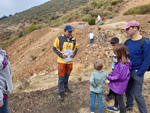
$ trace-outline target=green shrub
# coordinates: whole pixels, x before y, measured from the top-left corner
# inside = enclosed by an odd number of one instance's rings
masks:
[[[0,47],[2,48],[8,45],[8,42],[6,42],[2,43],[2,45]]]
[[[29,33],[37,29],[39,29],[39,27],[37,27],[33,22],[28,28],[27,30],[28,32]]]
[[[81,20],[87,22],[90,20],[91,16],[90,15],[86,15],[82,17],[81,16]]]
[[[33,55],[30,55],[31,59],[34,61],[37,57]]]
[[[93,18],[91,18],[88,22],[89,25],[95,25],[95,21],[97,21]]]
[[[77,81],[82,81],[82,77],[81,76],[77,78],[79,80]]]
[[[103,10],[97,9],[94,10],[89,12],[89,14],[93,17],[98,17],[96,16],[101,15],[102,11]]]
[[[125,12],[124,15],[138,14],[150,14],[150,4],[146,4],[148,5],[137,6],[139,7],[134,7]]]
[[[119,1],[119,0],[113,0],[111,3],[111,5],[115,5],[120,2]]]
[[[93,5],[91,6],[96,7],[97,6],[97,2],[95,1],[91,1],[90,5]]]
[[[94,9],[94,7],[90,5],[86,5],[84,10],[87,12],[88,12]]]
[[[108,1],[107,3],[108,0],[99,0],[101,1],[97,2],[97,6],[96,6],[98,9],[105,5],[105,4],[108,5]]]
[[[47,48],[43,48],[42,51],[45,51],[46,49]]]

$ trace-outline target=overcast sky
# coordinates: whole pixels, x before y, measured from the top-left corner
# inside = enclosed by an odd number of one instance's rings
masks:
[[[0,0],[0,17],[5,16],[3,15],[8,16],[11,14],[13,15],[17,12],[18,13],[31,8],[31,7],[39,5],[44,3],[48,1],[51,1],[49,0]]]

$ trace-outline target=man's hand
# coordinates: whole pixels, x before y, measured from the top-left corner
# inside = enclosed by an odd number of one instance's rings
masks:
[[[68,56],[64,54],[63,53],[62,57],[65,58]]]
[[[74,58],[74,54],[71,54],[70,57],[73,58]]]
[[[0,106],[0,109],[3,105],[3,102]]]

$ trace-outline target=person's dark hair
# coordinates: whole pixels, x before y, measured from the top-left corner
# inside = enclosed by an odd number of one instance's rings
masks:
[[[97,70],[101,70],[103,67],[103,65],[101,61],[99,60],[97,60],[93,62],[95,70],[96,69]]]
[[[110,42],[110,44],[114,44],[119,43],[119,38],[115,37],[113,37]]]
[[[129,52],[128,53],[128,48],[123,44],[117,44],[113,49],[113,50],[117,57],[117,61],[120,61],[124,64],[128,63],[128,59],[130,59]]]

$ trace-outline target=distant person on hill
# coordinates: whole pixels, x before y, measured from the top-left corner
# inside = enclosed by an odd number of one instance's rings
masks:
[[[98,105],[98,109],[99,113],[103,113],[103,103],[102,99],[103,91],[103,84],[104,84],[107,77],[107,74],[102,71],[103,65],[101,61],[97,60],[95,61],[94,62],[94,68],[97,70],[94,72],[92,72],[90,80],[90,84],[91,98],[91,109],[90,107],[91,113],[94,113],[95,111],[95,105],[96,97],[97,95]]]
[[[8,93],[9,95],[12,91],[12,79],[11,72],[10,63],[7,55],[5,51],[0,48],[0,113],[9,113],[8,106]]]
[[[119,38],[115,37],[113,37],[110,42],[110,43],[113,49],[118,43],[119,45]],[[109,93],[106,97],[107,102],[108,101],[112,99],[113,99],[114,94],[112,90],[110,88]],[[113,57],[112,61],[113,59],[112,64],[112,70],[114,70],[114,67],[117,62],[117,58],[115,54],[114,53],[113,51]]]
[[[108,105],[107,110],[110,111],[118,113],[126,113],[125,107],[123,99],[123,95],[127,87],[129,79],[130,79],[130,74],[131,64],[132,64],[130,60],[129,62],[129,55],[127,47],[123,44],[119,44],[117,45],[113,48],[113,51],[116,55],[117,59],[117,63],[115,65],[114,70],[109,74],[110,75],[106,78],[110,81],[108,87],[109,85],[109,87],[114,93],[115,98],[114,105],[115,106],[109,106]]]
[[[98,24],[100,24],[101,20],[100,14],[99,16],[98,14],[97,21],[98,19]]]
[[[150,41],[148,39],[141,35],[140,34],[139,30],[140,26],[139,22],[135,21],[129,21],[126,26],[123,28],[126,32],[129,38],[125,43],[125,44],[127,47],[128,48],[132,63],[131,78],[130,78],[126,92],[127,101],[126,104],[127,104],[126,109],[128,111],[133,109],[133,97],[135,97],[135,99],[138,105],[140,113],[147,113],[147,110],[145,101],[143,96],[142,95],[142,90],[144,78],[144,74],[147,70],[150,64]],[[141,47],[141,43],[143,40],[143,47]]]
[[[102,16],[102,20],[106,19],[104,18],[106,17]]]
[[[90,43],[94,44],[93,43],[94,34],[91,32],[88,37],[90,38]]]
[[[74,58],[77,53],[77,44],[76,39],[72,36],[72,32],[73,30],[71,25],[66,25],[64,29],[64,35],[62,35],[56,38],[55,43],[54,41],[53,51],[57,54],[58,58],[57,57],[58,67],[58,77],[59,75],[58,86],[59,87],[58,94],[59,95],[58,98],[61,102],[62,101],[64,100],[63,97],[64,92],[72,93],[73,91],[69,89],[68,84],[69,76],[71,72],[73,67],[73,63],[72,59]]]

